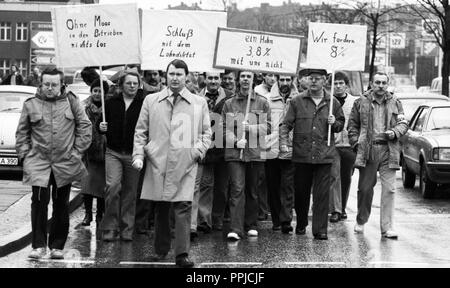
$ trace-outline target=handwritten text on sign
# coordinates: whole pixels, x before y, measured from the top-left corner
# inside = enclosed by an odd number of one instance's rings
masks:
[[[217,31],[217,28],[226,26],[226,13],[222,12],[190,11],[162,10],[143,10],[142,29],[142,46],[143,56],[142,69],[148,69],[165,70],[169,62],[174,59],[183,59],[188,65],[190,71],[213,71],[213,65],[214,48]]]
[[[300,60],[300,44],[301,38],[294,36],[236,29],[219,28],[214,65],[217,68],[246,70],[282,74],[295,74]]]
[[[339,69],[356,71],[360,71],[364,70],[366,43],[367,26],[323,23],[314,23],[310,22],[309,26],[307,56],[307,66],[313,68],[320,68],[337,70]]]
[[[140,56],[139,49],[140,45],[139,34],[139,24],[137,6],[128,4],[126,5],[90,5],[68,6],[53,8],[52,13],[56,42],[56,54],[57,62],[59,67],[73,67],[106,65],[140,63]]]

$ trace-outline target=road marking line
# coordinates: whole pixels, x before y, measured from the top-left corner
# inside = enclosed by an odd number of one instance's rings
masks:
[[[163,265],[167,266],[171,265],[171,266],[176,264],[173,262],[138,262],[126,261],[122,261],[124,262],[120,262],[119,265]]]
[[[202,263],[198,265],[262,265],[262,263],[258,262],[210,262],[208,263]]]
[[[430,264],[428,263],[409,262],[399,262],[381,261],[374,261],[367,264],[372,265],[380,265],[384,264],[401,265],[406,265],[423,266],[430,266]]]
[[[285,262],[286,265],[345,265],[345,263],[343,262]]]
[[[59,263],[76,264],[93,264],[96,262],[93,260],[72,260],[58,259],[60,260],[54,259],[38,259],[39,262],[54,262]],[[30,259],[30,261],[35,261],[37,260]]]

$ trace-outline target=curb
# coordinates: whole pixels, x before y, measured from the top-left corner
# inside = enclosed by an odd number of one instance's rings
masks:
[[[0,258],[8,255],[14,252],[16,252],[28,246],[31,242],[32,232],[30,231],[31,227],[24,227],[13,233],[13,235],[6,242],[8,243],[0,246]],[[77,193],[69,202],[69,214],[76,210],[83,202],[83,198],[81,193]],[[48,227],[51,225],[52,218],[50,218],[47,223]]]

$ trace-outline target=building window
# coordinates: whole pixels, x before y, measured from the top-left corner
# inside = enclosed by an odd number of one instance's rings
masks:
[[[17,60],[16,63],[19,68],[20,74],[24,76],[25,74],[25,77],[28,73],[28,65],[27,60],[23,60],[24,59],[20,60]]]
[[[0,59],[0,77],[4,77],[9,73],[10,63],[9,59]]]
[[[10,41],[11,39],[11,23],[9,22],[0,22],[0,41]]]
[[[16,26],[16,41],[27,41],[28,39],[28,27],[27,23],[22,22],[18,22]]]

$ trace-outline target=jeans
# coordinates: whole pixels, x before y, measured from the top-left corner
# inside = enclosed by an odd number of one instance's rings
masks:
[[[71,184],[58,188],[54,178],[53,171],[50,175],[49,186],[45,187],[32,186],[31,223],[32,221],[32,249],[47,247],[47,232],[48,206],[50,199],[50,191],[51,191],[53,210],[49,236],[48,241],[48,245],[50,249],[56,249],[63,250],[69,231],[69,201],[71,186]]]
[[[231,184],[230,196],[229,203],[231,220],[230,227],[230,231],[238,234],[242,236],[244,230],[257,229],[258,213],[258,194],[257,190],[261,174],[264,168],[264,162],[250,162],[230,161],[228,164],[228,170],[230,174]]]
[[[394,229],[393,217],[394,211],[395,179],[397,170],[389,168],[389,147],[386,145],[373,145],[371,159],[367,161],[365,168],[359,168],[360,173],[358,185],[358,206],[357,223],[362,225],[368,222],[371,211],[374,189],[373,189],[377,181],[377,171],[379,171],[382,187],[380,211],[380,225],[382,233]]]
[[[139,172],[132,167],[132,155],[119,153],[107,148],[105,155],[106,180],[105,203],[105,212],[102,224],[102,230],[107,230],[120,231],[122,238],[132,238],[135,221],[135,217],[137,188],[139,179]]]

